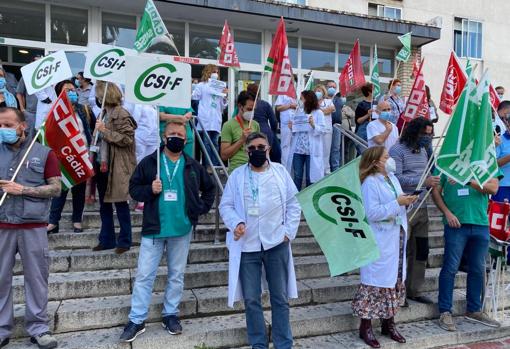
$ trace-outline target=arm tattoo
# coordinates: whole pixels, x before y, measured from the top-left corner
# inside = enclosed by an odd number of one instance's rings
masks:
[[[59,196],[61,192],[61,181],[60,177],[52,177],[47,179],[47,185],[43,185],[38,187],[23,187],[22,195],[34,197],[39,198],[50,198]]]

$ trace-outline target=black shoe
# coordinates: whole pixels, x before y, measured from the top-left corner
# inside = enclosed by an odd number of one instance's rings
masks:
[[[52,228],[53,229],[47,230],[47,234],[55,234],[59,232],[59,226],[58,224],[56,225]]]
[[[1,348],[9,344],[10,339],[8,338],[4,338],[6,339],[0,339],[0,348]]]
[[[120,341],[123,342],[129,343],[133,341],[137,338],[137,336],[145,332],[145,322],[141,323],[143,324],[138,325],[130,321],[129,321],[120,337]]]
[[[174,315],[164,316],[163,319],[162,326],[167,330],[169,334],[174,335],[178,335],[182,333],[182,327],[180,323],[180,321],[178,317]]]
[[[73,232],[76,233],[81,233],[83,232],[83,228],[81,227],[77,227],[73,225]]]
[[[418,296],[414,297],[407,297],[410,299],[417,302],[424,304],[434,304],[433,300],[425,296]]]

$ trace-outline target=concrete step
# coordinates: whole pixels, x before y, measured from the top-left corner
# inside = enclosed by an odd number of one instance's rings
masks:
[[[58,319],[58,323],[54,325],[54,332],[68,332],[118,326],[125,323],[130,309],[131,294],[113,296],[63,300],[58,308],[54,305],[55,312],[51,314]],[[291,306],[297,306],[334,303],[351,300],[360,283],[358,274],[332,278],[308,279],[298,281],[299,298],[291,300]],[[237,303],[235,309],[227,308],[227,286],[214,287],[185,290],[180,307],[180,317],[185,318],[190,318],[242,312],[244,308],[242,303]],[[163,300],[163,293],[157,292],[153,297],[148,317],[147,322],[155,322],[160,320]],[[438,268],[427,271],[423,291],[433,291],[437,289]],[[460,274],[456,281],[456,287],[461,288],[465,286],[465,274]],[[16,319],[21,324],[24,311],[22,306],[17,306]],[[263,294],[263,304],[265,309],[269,309],[270,305],[267,293]],[[53,304],[58,304],[58,302],[49,302]]]
[[[132,343],[132,348],[154,349],[165,348],[194,349],[203,345],[208,348],[233,348],[247,345],[246,327],[244,313],[218,316],[204,317],[182,320],[183,334],[179,336],[171,336],[161,328],[160,323],[148,324],[146,333],[138,337],[136,341]],[[343,332],[354,331],[358,326],[358,320],[352,316],[351,303],[349,301],[326,304],[303,306],[291,308],[290,319],[293,334],[296,339],[314,336],[324,336]],[[125,344],[118,344],[118,338],[122,331],[121,326],[108,329],[94,330],[77,332],[56,336],[61,341],[60,347],[69,349],[78,348],[83,348],[83,343],[87,343],[87,349],[100,349],[127,348]],[[401,323],[407,323],[436,318],[438,314],[436,305],[428,305],[410,302],[410,307],[401,309],[396,320]],[[465,305],[465,295],[459,291],[454,291],[454,314],[463,312]],[[265,311],[268,334],[271,326],[271,312]],[[26,340],[20,340],[16,344],[26,343]],[[324,348],[316,345],[312,348]]]

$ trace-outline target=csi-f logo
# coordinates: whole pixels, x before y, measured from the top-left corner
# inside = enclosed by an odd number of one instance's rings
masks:
[[[134,93],[137,99],[146,102],[158,100],[169,92],[175,90],[175,88],[181,84],[183,78],[173,76],[177,69],[171,64],[167,63],[161,63],[151,67],[141,74],[137,80],[134,87]]]
[[[112,74],[114,70],[118,71],[124,68],[126,64],[125,59],[125,53],[120,49],[115,48],[106,51],[101,54],[95,58],[91,65],[90,71],[92,76],[96,78],[101,78]]]
[[[328,186],[320,189],[313,195],[313,205],[318,215],[327,221],[338,226],[346,233],[352,234],[356,238],[360,238],[365,239],[366,237],[363,227],[367,222],[365,217],[361,222],[358,217],[364,216],[362,201],[360,197],[354,193],[341,187]],[[335,209],[335,214],[331,215],[325,212],[321,207],[321,199],[324,197],[331,202],[328,206],[332,205]]]
[[[34,71],[32,75],[31,83],[34,89],[38,89],[42,88],[51,80],[51,76],[59,70],[61,66],[62,62],[60,61],[55,62],[56,58],[49,56],[42,60]]]

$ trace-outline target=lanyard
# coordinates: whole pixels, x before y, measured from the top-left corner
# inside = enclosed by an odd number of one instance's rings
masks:
[[[245,128],[244,127],[243,120],[242,122],[241,118],[237,115],[235,118],[239,124],[242,130],[244,131]]]
[[[385,180],[389,186],[391,190],[394,194],[397,199],[398,197],[398,195],[396,190],[390,178],[388,177],[386,178],[385,179]]]
[[[173,172],[171,177],[170,174],[168,167],[168,163],[167,160],[166,155],[163,154],[163,159],[165,167],[166,173],[169,182],[169,186],[171,189],[173,180],[174,179],[178,169],[181,159],[182,158],[179,158],[175,165]]]
[[[256,204],[258,200],[259,191],[258,182],[256,187],[254,183],[252,171],[249,169],[248,168],[249,176],[249,182],[252,195],[253,202]]]

